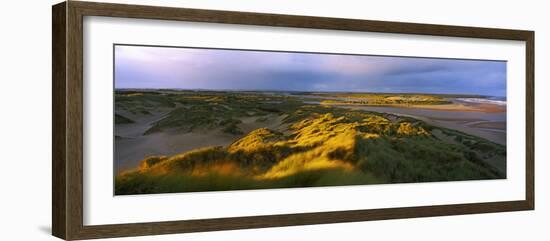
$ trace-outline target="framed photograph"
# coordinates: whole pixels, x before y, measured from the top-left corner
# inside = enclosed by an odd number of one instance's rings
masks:
[[[69,1],[53,6],[53,216],[53,235],[68,240],[361,221],[528,210],[534,210],[534,35],[532,31],[285,15]]]

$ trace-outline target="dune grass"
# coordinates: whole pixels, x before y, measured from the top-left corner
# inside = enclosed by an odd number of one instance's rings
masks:
[[[347,110],[319,105],[308,105],[289,99],[276,103],[259,101],[257,96],[191,95],[177,98],[186,107],[177,107],[166,117],[152,127],[153,131],[162,131],[168,128],[178,128],[191,131],[201,128],[219,128],[239,136],[238,118],[244,116],[262,116],[275,113],[287,115],[284,121],[288,126],[288,132],[282,133],[266,128],[259,128],[239,138],[227,147],[206,147],[167,157],[150,157],[143,160],[140,166],[117,175],[115,179],[115,191],[116,195],[152,193],[212,191],[273,188],[307,187],[364,184],[472,180],[505,178],[504,174],[482,161],[488,156],[505,155],[505,147],[455,131],[432,127],[415,119],[362,111]],[[431,133],[435,128],[454,138],[453,142],[442,140]]]
[[[453,103],[443,97],[445,96],[437,95],[413,94],[399,94],[369,93],[342,93],[338,94],[330,94],[331,97],[339,97],[343,99],[335,99],[325,100],[321,102],[324,104],[351,104],[374,105],[435,105],[448,104]],[[328,95],[326,94],[320,94],[323,95]]]

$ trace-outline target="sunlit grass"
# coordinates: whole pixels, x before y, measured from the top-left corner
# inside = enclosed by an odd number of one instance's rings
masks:
[[[323,100],[321,104],[329,105],[334,104],[341,104],[374,105],[435,105],[448,104],[453,103],[440,96],[434,95],[410,94],[386,94],[364,93],[344,93],[340,94],[331,94],[330,97],[339,97],[343,99],[333,99]],[[320,94],[324,96],[324,93]]]
[[[453,143],[445,142],[430,134],[432,127],[413,119],[382,114],[348,110],[316,105],[298,105],[292,102],[276,105],[263,105],[254,107],[252,112],[242,107],[250,104],[252,96],[224,98],[201,96],[201,98],[216,102],[222,100],[230,101],[229,106],[234,110],[241,108],[240,115],[254,115],[261,116],[266,113],[286,114],[285,123],[290,124],[286,134],[266,128],[256,129],[238,139],[226,147],[204,147],[168,157],[150,157],[143,160],[139,168],[124,172],[117,176],[115,188],[117,194],[127,194],[248,189],[326,186],[364,184],[487,179],[502,178],[504,174],[499,173],[479,159],[477,152],[490,153],[501,156],[505,150],[498,145],[456,132],[445,132],[460,138],[461,142]],[[218,111],[213,106],[201,106],[178,110],[166,123],[160,122],[159,129],[196,123],[215,126],[220,123],[219,118],[235,117],[227,112],[222,112],[214,118],[208,111]],[[192,108],[199,117],[187,115]]]

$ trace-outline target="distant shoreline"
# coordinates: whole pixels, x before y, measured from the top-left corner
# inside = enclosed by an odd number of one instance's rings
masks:
[[[419,92],[383,92],[361,91],[321,91],[313,90],[309,91],[305,90],[250,90],[228,89],[191,89],[169,88],[115,88],[114,91],[179,91],[186,92],[184,91],[195,92],[241,92],[260,93],[264,92],[283,93],[307,93],[312,94],[319,93],[342,94],[383,94],[394,95],[431,95],[444,97],[465,98],[487,98],[494,97],[503,98],[503,96],[498,96],[478,94],[456,93],[441,93]]]

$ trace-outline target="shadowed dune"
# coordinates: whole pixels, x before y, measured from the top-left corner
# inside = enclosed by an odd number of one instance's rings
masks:
[[[341,110],[322,106],[304,106],[288,112],[284,122],[290,124],[284,133],[267,128],[258,128],[238,139],[226,147],[218,146],[195,149],[171,156],[154,156],[142,160],[140,166],[122,173],[116,176],[115,192],[119,195],[129,194],[228,190],[294,187],[330,186],[338,185],[473,180],[504,178],[506,174],[483,160],[492,158],[502,161],[505,157],[505,150],[503,146],[455,131],[434,127],[415,119],[362,111]]]

